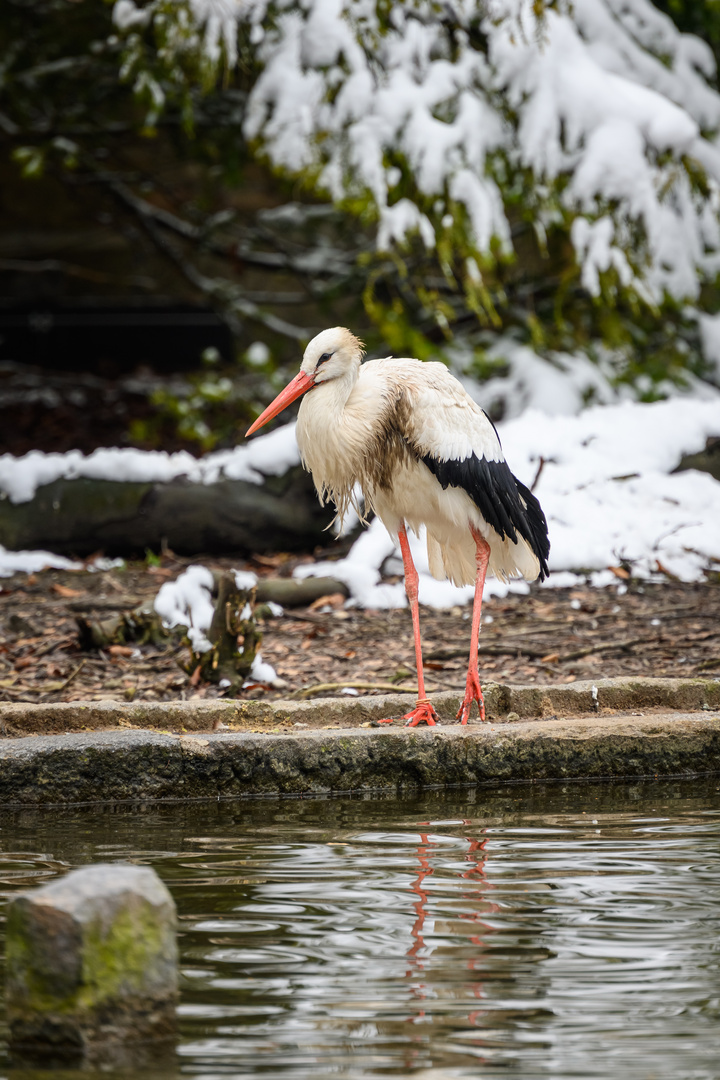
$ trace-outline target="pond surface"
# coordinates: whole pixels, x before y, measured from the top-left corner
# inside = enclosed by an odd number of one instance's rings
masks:
[[[181,920],[182,993],[178,1053],[168,1064],[144,1071],[83,1072],[16,1068],[0,1048],[1,1080],[88,1080],[89,1076],[219,1080],[226,1077],[379,1079],[640,1077],[644,1080],[718,1080],[720,1071],[720,779],[629,784],[505,787],[392,799],[267,800],[183,805],[5,812],[0,815],[0,889],[4,898],[90,862],[127,860],[154,866],[173,892]],[[0,1040],[8,1035],[0,1016]]]

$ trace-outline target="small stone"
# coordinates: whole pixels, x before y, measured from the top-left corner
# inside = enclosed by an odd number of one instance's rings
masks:
[[[18,614],[12,613],[7,620],[7,629],[15,638],[32,638],[40,635],[40,630],[31,622]]]
[[[515,722],[520,720],[520,717],[518,713],[514,711],[508,713],[506,718],[507,722]]]
[[[101,864],[83,868],[36,890],[18,894],[7,904],[6,993],[11,1046],[17,1049],[93,1056],[93,1048],[141,1041],[166,1040],[174,1036],[178,975],[175,904],[169,892],[152,868],[125,864]]]

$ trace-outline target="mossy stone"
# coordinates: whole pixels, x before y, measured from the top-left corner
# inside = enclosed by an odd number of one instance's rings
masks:
[[[125,864],[101,864],[74,871],[61,880],[12,898],[7,908],[6,995],[12,1045],[86,1047],[100,1042],[167,1038],[174,1032],[174,1012],[178,983],[175,905],[169,892],[151,868]]]

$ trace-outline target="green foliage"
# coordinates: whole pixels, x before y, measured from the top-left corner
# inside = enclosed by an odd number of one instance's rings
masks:
[[[567,201],[568,173],[541,183],[519,157],[500,147],[488,152],[484,169],[500,190],[513,244],[495,239],[478,251],[465,206],[452,198],[449,189],[428,195],[411,161],[394,147],[381,163],[394,177],[387,199],[391,207],[407,199],[432,223],[436,243],[428,247],[417,231],[387,251],[374,251],[369,236],[381,214],[374,193],[352,181],[352,159],[345,163],[350,178],[337,202],[355,234],[368,234],[368,243],[358,246],[357,289],[372,327],[368,344],[419,358],[452,357],[459,341],[473,358],[469,367],[481,379],[499,373],[501,361],[488,358],[488,345],[501,333],[544,356],[581,350],[604,365],[614,382],[634,387],[638,396],[649,400],[693,379],[711,376],[700,350],[697,325],[681,303],[667,296],[655,306],[641,288],[647,259],[647,239],[638,220],[625,222],[622,247],[631,279],[613,265],[599,273],[597,296],[584,289],[570,233],[576,216]],[[232,44],[220,36],[208,49],[208,27],[197,23],[189,0],[149,0],[145,5],[70,3],[65,0],[7,0],[8,17],[0,27],[0,89],[9,153],[24,177],[35,180],[52,171],[95,185],[112,168],[136,189],[153,188],[155,177],[138,174],[132,154],[124,158],[124,140],[167,133],[179,158],[191,158],[238,187],[247,161],[266,152],[259,139],[249,146],[242,135],[246,99],[262,70],[252,24],[240,23]],[[183,386],[154,392],[154,418],[135,422],[130,436],[146,445],[159,445],[168,426],[204,452],[232,439],[240,414],[252,411],[238,388],[237,373],[209,360],[201,371],[186,378]],[[686,0],[659,0],[682,29],[703,35],[718,54],[720,47],[720,0],[698,5]],[[209,246],[204,233],[198,241],[199,257],[188,272],[220,309],[243,318],[242,290],[231,274],[216,278],[197,266]],[[373,56],[389,32],[397,5],[383,2],[357,9],[357,40]],[[302,167],[282,169],[293,197],[320,198],[328,132],[317,134],[317,155]],[[416,4],[416,19],[438,22],[438,54],[452,61],[459,51],[459,18],[446,4]],[[707,200],[711,186],[699,162],[689,158],[680,162],[695,198]],[[270,34],[289,12],[304,19],[309,5],[267,4],[262,33]],[[318,68],[327,104],[336,100],[347,72],[340,62],[334,74]],[[336,310],[347,291],[347,277],[323,293],[328,324],[338,320]],[[480,4],[476,15],[461,30],[480,54],[487,51]],[[508,126],[517,125],[516,107],[499,92],[493,101]],[[437,108],[437,120],[452,120],[459,103],[451,96]],[[200,234],[211,200],[186,215]],[[270,379],[278,361],[272,356],[248,366]],[[585,215],[591,223],[615,213],[615,205],[598,205]],[[720,307],[714,284],[709,281],[701,304],[712,311]],[[539,34],[552,3],[534,0]],[[340,227],[333,240],[336,249],[352,250]]]
[[[179,106],[186,132],[192,135],[194,124],[194,101],[197,91],[208,92],[214,85],[217,66],[209,61],[202,47],[202,37],[192,16],[189,4],[175,0],[153,0],[149,4],[129,16],[129,31],[124,35],[120,79],[131,86],[137,100],[145,110],[143,130],[148,136],[155,133],[158,120],[168,106]]]
[[[149,399],[155,410],[150,417],[132,420],[129,429],[130,440],[135,444],[150,448],[161,447],[168,431],[203,453],[233,444],[244,421],[250,422],[255,404],[247,401],[238,369],[220,364],[220,359],[216,351],[210,347],[203,355],[203,370],[189,373],[181,382],[167,383],[153,391]],[[274,364],[270,352],[259,363],[252,348],[241,359],[241,367],[253,369],[259,375],[272,376]]]
[[[30,179],[37,178],[43,174],[45,166],[45,153],[42,147],[24,145],[16,148],[12,153],[12,158],[20,166],[23,176]]]
[[[156,568],[162,566],[162,556],[154,553],[149,547],[145,549],[145,565],[149,568]]]

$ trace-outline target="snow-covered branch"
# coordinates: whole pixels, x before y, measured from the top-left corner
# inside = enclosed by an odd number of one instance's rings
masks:
[[[193,0],[189,6],[174,4],[187,41],[191,24],[208,62],[234,64],[239,27],[260,71],[248,99],[243,133],[281,170],[310,178],[338,204],[362,204],[375,215],[380,249],[400,244],[417,232],[426,246],[466,255],[465,286],[478,284],[487,263],[512,254],[511,218],[528,215],[542,232],[569,227],[584,287],[591,295],[628,289],[652,306],[666,295],[696,298],[701,278],[714,277],[720,264],[719,196],[720,154],[714,138],[720,126],[720,95],[711,87],[715,59],[702,40],[682,33],[647,0],[585,0],[545,5],[540,15],[531,0],[462,0],[445,10],[428,0],[401,0],[384,9],[370,0],[308,0],[304,3],[269,3],[265,0]],[[126,32],[161,9],[166,20],[172,3],[138,8],[129,0],[118,0],[114,22]]]

